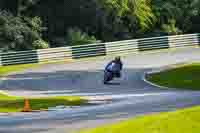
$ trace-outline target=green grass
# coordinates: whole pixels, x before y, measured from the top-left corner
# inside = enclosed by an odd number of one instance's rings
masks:
[[[76,96],[55,96],[53,97],[48,97],[30,98],[29,101],[30,105],[32,110],[44,110],[49,108],[47,107],[54,107],[60,105],[71,106],[75,106],[87,104],[87,100],[81,98]],[[9,96],[2,94],[0,94],[0,112],[18,112],[22,111],[24,103],[24,99],[23,97],[19,97]]]
[[[115,124],[105,126],[94,129],[82,131],[79,133],[199,133],[200,131],[200,107],[193,107],[193,108],[172,112],[166,113],[162,113],[149,115],[147,116],[139,117],[125,121],[120,122]]]
[[[158,73],[152,74],[147,77],[147,81],[148,80],[159,85],[164,86],[171,88],[183,89],[200,90],[200,64],[198,63],[194,63],[196,64],[192,64],[180,67],[173,69]]]
[[[4,76],[12,72],[15,72],[23,70],[29,68],[38,66],[41,64],[34,63],[32,64],[26,64],[14,65],[4,66],[0,66],[0,76]]]

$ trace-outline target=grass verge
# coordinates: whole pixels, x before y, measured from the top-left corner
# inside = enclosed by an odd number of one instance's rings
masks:
[[[185,109],[178,111],[166,113],[162,113],[150,115],[149,116],[139,117],[125,121],[110,125],[89,130],[82,131],[79,133],[199,133],[200,129],[200,107],[192,107],[194,108]]]
[[[192,64],[176,68],[162,72],[153,74],[147,76],[147,80],[159,85],[164,86],[171,88],[184,89],[196,90],[200,90],[200,63],[194,63]]]
[[[14,65],[4,66],[0,66],[0,77],[3,76],[4,76],[12,72],[15,72],[23,70],[29,68],[39,66],[42,64],[34,63],[32,64],[26,64]]]
[[[55,96],[53,97],[49,97],[31,98],[30,97],[29,102],[32,110],[45,110],[49,108],[50,107],[55,107],[60,105],[69,106],[77,106],[87,104],[87,100],[81,98],[77,96]],[[23,97],[19,97],[9,96],[4,94],[0,94],[0,112],[20,112],[23,108],[24,103],[24,99]]]

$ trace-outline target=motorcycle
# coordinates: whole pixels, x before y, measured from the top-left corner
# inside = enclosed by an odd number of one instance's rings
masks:
[[[105,70],[104,73],[104,81],[103,79],[104,84],[106,84],[114,78],[113,75],[113,73]]]

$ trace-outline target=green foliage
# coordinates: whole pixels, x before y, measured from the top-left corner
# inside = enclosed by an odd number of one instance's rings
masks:
[[[68,34],[67,39],[68,44],[73,46],[76,45],[89,44],[94,43],[96,42],[96,38],[94,36],[90,36],[86,33],[82,32],[80,29],[76,28],[71,28],[68,30]]]
[[[33,45],[34,49],[44,49],[49,48],[49,44],[43,40],[39,39],[41,40],[37,40],[33,42]]]
[[[164,31],[164,32],[169,34],[170,35],[176,35],[181,33],[181,31],[176,27],[176,23],[175,20],[169,20],[169,23],[167,24],[163,24],[161,28],[163,28],[160,30]]]
[[[141,30],[145,30],[151,27],[149,26],[152,25],[155,19],[155,17],[153,13],[150,5],[148,2],[148,0],[104,0],[103,6],[107,8],[109,11],[114,12],[115,12],[116,16],[121,17],[126,17],[130,23],[128,24],[130,25],[137,24],[133,26],[139,26],[138,30],[139,29]]]
[[[12,12],[19,21],[22,28],[9,29],[8,27],[4,28],[1,26],[0,30],[4,29],[4,30],[8,32],[6,36],[12,39],[5,39],[5,37],[1,37],[1,40],[4,39],[4,44],[10,44],[13,50],[18,49],[33,49],[32,42],[34,41],[23,43],[26,39],[21,34],[21,30],[25,32],[26,36],[32,40],[30,36],[36,37],[37,39],[43,37],[50,42],[52,47],[63,46],[67,44],[63,43],[54,43],[55,38],[66,38],[67,34],[66,30],[74,27],[78,27],[87,34],[95,36],[98,40],[107,41],[112,41],[137,38],[141,37],[168,34],[192,33],[200,31],[200,0],[126,0],[62,0],[58,1],[48,0],[0,0],[0,9],[6,9]],[[7,22],[8,22],[8,17],[0,17],[0,26]],[[14,38],[17,41],[10,41]],[[43,26],[48,27],[44,30]],[[15,48],[16,46],[20,46],[20,48]]]
[[[147,2],[150,0],[130,0],[128,3],[129,7],[129,11],[132,16],[136,16],[137,20],[137,22],[139,25],[141,29],[142,30],[149,29],[150,27],[153,23],[155,21],[155,17],[153,13],[152,14],[152,10],[150,4]]]
[[[24,19],[29,27],[34,31],[39,33],[42,32],[43,28],[42,25],[42,21],[39,17],[27,18],[29,17],[24,17]]]
[[[191,32],[192,28],[194,24],[194,21],[192,20],[194,17],[200,21],[200,13],[199,15],[200,9],[200,1],[198,0],[170,0],[166,1],[160,0],[154,0],[152,1],[153,9],[154,13],[158,19],[158,21],[157,26],[161,26],[164,24],[166,24],[172,19],[176,21],[176,27],[180,29],[184,33]]]
[[[40,40],[41,38],[40,31],[41,33],[41,20],[37,17],[31,19],[31,18],[16,17],[11,14],[8,12],[4,11],[0,11],[0,47],[4,49],[3,50],[7,51],[8,50],[26,50],[35,49],[35,46],[33,46],[33,42],[37,40]]]

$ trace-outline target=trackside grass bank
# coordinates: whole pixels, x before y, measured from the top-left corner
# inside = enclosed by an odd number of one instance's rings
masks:
[[[12,65],[4,66],[0,66],[0,77],[5,76],[10,73],[15,72],[19,72],[29,68],[33,68],[38,67],[49,64],[62,64],[67,63],[67,61],[63,61],[51,62],[46,61],[46,62],[39,63],[25,64]]]
[[[200,129],[200,107],[192,107],[194,108],[185,109],[173,112],[166,113],[162,113],[139,117],[125,121],[120,122],[115,124],[103,126],[95,129],[87,130],[79,132],[80,133],[199,133]]]
[[[45,110],[49,108],[50,107],[55,107],[60,105],[69,106],[74,106],[85,105],[87,104],[87,100],[81,98],[76,96],[56,96],[52,97],[46,97],[30,98],[29,100],[30,106],[32,110]],[[0,94],[0,112],[18,112],[22,111],[24,104],[24,99],[25,98],[21,97],[8,96],[4,94]]]
[[[196,90],[200,90],[200,63],[194,63],[192,64],[180,67],[174,69],[168,70],[158,73],[152,74],[147,76],[147,80],[159,85],[164,86],[171,88],[184,89]]]
[[[0,77],[2,76],[6,76],[4,75],[8,74],[12,72],[15,72],[23,70],[29,68],[35,67],[40,65],[42,64],[38,64],[37,63],[33,64],[28,64],[14,65],[4,66],[0,66]]]

